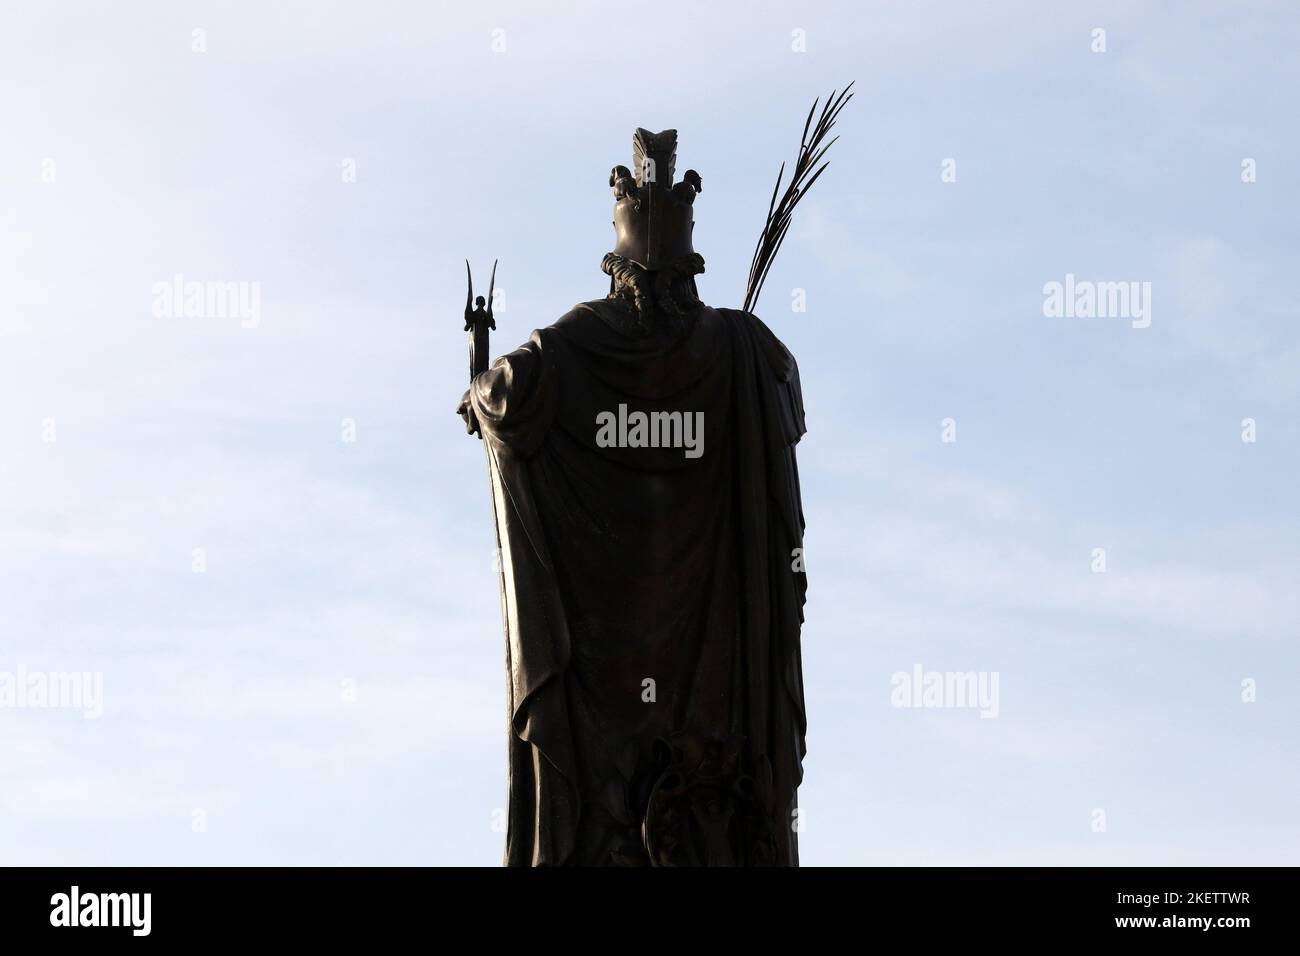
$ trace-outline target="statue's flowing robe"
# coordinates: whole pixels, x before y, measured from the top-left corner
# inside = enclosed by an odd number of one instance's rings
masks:
[[[509,801],[506,865],[647,864],[643,824],[657,744],[680,733],[741,740],[770,825],[771,863],[797,865],[796,789],[801,781],[806,723],[799,647],[806,582],[802,562],[803,519],[794,446],[805,431],[799,375],[792,355],[760,320],[746,312],[700,307],[682,329],[658,322],[649,334],[635,324],[632,308],[617,299],[582,304],[475,378],[469,393],[488,451],[501,565],[509,683]],[[689,458],[682,447],[600,447],[598,417],[622,406],[630,411],[703,413],[702,455]]]

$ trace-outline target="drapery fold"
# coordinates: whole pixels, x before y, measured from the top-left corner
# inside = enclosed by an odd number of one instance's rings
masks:
[[[750,313],[701,307],[682,328],[659,323],[647,334],[633,323],[626,303],[600,299],[577,307],[473,380],[469,396],[487,446],[502,567],[501,584],[508,667],[510,808],[505,862],[510,865],[650,863],[644,818],[666,750],[655,743],[673,739],[743,741],[745,776],[759,781],[774,863],[797,864],[794,807],[805,751],[800,636],[807,580],[797,559],[804,527],[794,449],[806,429],[797,364],[771,331]],[[597,417],[619,410],[700,416],[700,455],[689,457],[682,447],[608,447],[598,440]]]

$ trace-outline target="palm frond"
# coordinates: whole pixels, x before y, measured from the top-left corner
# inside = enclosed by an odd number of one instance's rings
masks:
[[[799,152],[790,182],[782,194],[781,187],[786,165],[781,166],[769,205],[767,217],[756,246],[747,282],[743,310],[752,312],[769,270],[789,228],[793,211],[799,202],[829,165],[823,159],[838,137],[825,142],[840,112],[853,96],[851,83],[841,91],[832,91],[813,126],[813,120],[820,98],[814,101],[803,127]]]

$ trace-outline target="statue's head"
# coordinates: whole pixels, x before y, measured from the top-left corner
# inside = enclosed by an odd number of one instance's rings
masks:
[[[477,296],[475,299],[475,304],[477,308],[482,309],[485,307],[486,301],[483,296]]]
[[[614,224],[616,233],[615,254],[638,264],[649,272],[673,267],[692,254],[693,206],[696,195],[702,188],[701,177],[693,170],[687,170],[681,182],[674,184],[677,132],[671,129],[656,134],[638,127],[633,138],[633,170],[617,165],[611,172],[609,183],[615,194]]]

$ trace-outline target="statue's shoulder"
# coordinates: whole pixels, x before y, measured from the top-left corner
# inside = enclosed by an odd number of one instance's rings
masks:
[[[534,329],[525,348],[549,352],[565,341],[581,341],[590,337],[602,323],[596,308],[604,305],[600,299],[595,301],[578,304],[549,325]]]
[[[798,374],[797,363],[792,353],[768,326],[754,314],[743,310],[722,308],[715,310],[744,334],[748,335],[767,360],[780,382],[797,381]]]
[[[579,303],[554,322],[551,327],[564,332],[580,331],[585,327],[594,327],[599,324],[609,322],[611,318],[619,318],[631,315],[631,309],[623,300],[602,298]]]
[[[580,344],[604,343],[612,339],[638,335],[638,329],[635,311],[626,300],[603,298],[580,303],[546,328],[563,339]]]
[[[771,330],[754,314],[743,310],[719,309],[720,313],[752,344],[757,360],[767,367],[772,377],[768,381],[776,398],[777,417],[786,445],[795,445],[806,432],[806,427],[801,384],[797,362],[791,352]]]

